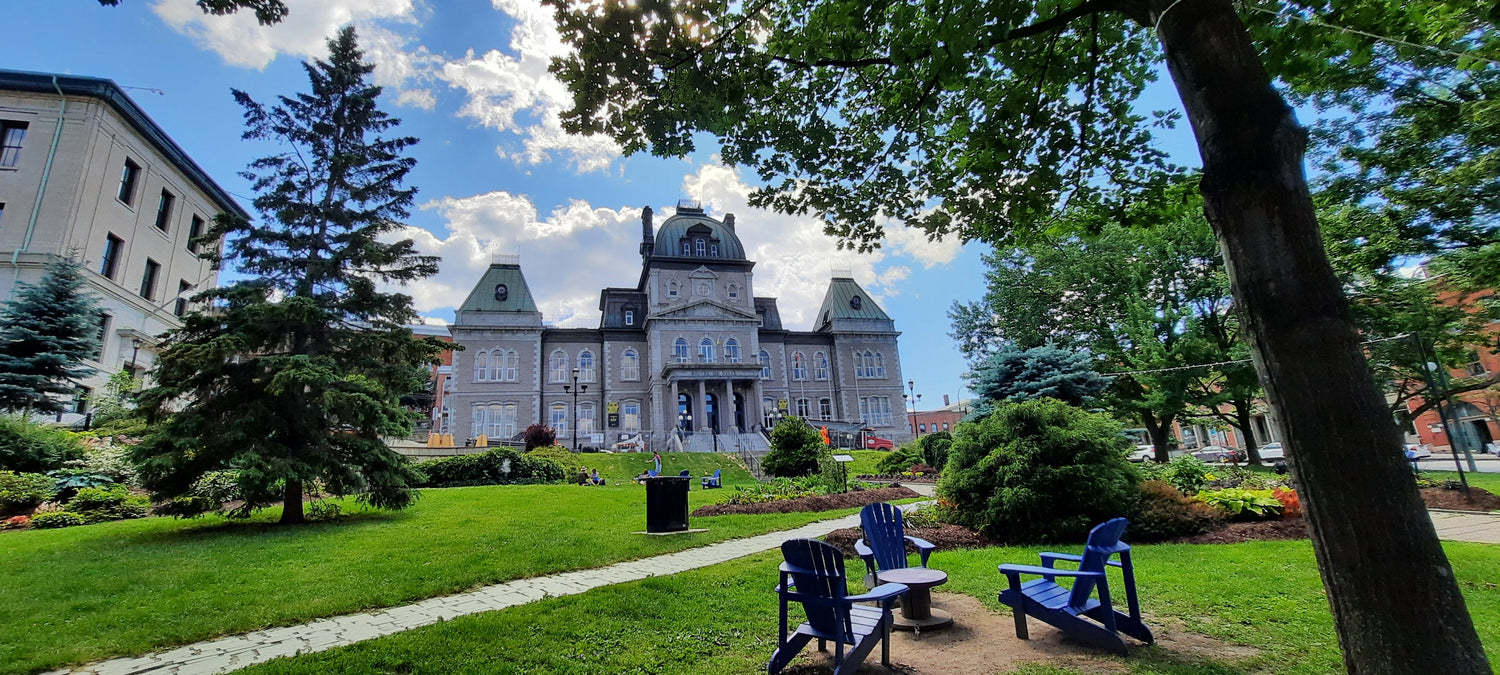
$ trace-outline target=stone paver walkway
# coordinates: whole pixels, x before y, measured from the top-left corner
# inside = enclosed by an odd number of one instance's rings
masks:
[[[787,539],[820,537],[836,529],[859,526],[857,513],[840,518],[820,521],[799,528],[728,541],[659,556],[595,568],[507,582],[456,595],[428,599],[421,602],[364,613],[327,618],[300,625],[269,629],[191,644],[168,651],[136,657],[120,658],[47,674],[132,675],[206,675],[224,673],[281,657],[317,652],[404,631],[471,614],[508,608],[547,598],[578,594],[595,588],[700,568],[774,549]],[[900,506],[905,511],[921,506],[924,502]]]
[[[1446,540],[1496,544],[1500,544],[1500,515],[1478,512],[1446,511],[1431,510],[1429,514],[1440,538]]]

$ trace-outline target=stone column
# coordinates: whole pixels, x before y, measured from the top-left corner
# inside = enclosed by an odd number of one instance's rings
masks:
[[[727,420],[721,420],[720,429],[729,429],[735,425],[737,408],[734,402],[734,393],[732,380],[727,379],[724,381],[725,399],[729,405],[726,406],[728,413]]]
[[[676,380],[670,380],[670,401],[667,407],[668,424],[664,427],[675,430],[678,428],[679,400],[678,384]]]
[[[703,430],[707,421],[706,412],[706,381],[702,380],[697,380],[698,397],[695,405],[693,430],[698,431]]]
[[[753,389],[753,402],[750,407],[755,413],[755,418],[753,426],[758,425],[763,425],[765,418],[763,402],[764,395],[762,382],[758,379],[754,382]]]

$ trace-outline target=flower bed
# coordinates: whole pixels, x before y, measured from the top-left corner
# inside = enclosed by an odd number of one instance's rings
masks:
[[[913,472],[904,472],[897,474],[862,474],[854,477],[858,480],[872,482],[901,482],[931,484],[937,483],[941,475],[937,473]]]
[[[825,511],[860,507],[872,503],[920,497],[915,491],[904,487],[883,488],[825,495],[818,495],[753,503],[717,504],[700,507],[690,514],[695,517],[740,514],[784,513]]]

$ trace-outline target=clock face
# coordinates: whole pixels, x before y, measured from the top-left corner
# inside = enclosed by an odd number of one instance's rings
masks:
[[[849,303],[851,307],[856,310],[861,309],[862,305],[862,297],[857,295],[850,298]]]
[[[497,284],[494,293],[496,301],[504,301],[508,299],[508,287],[504,284]]]

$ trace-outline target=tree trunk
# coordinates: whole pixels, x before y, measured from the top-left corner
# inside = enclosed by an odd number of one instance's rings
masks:
[[[1235,402],[1235,425],[1244,440],[1248,465],[1258,466],[1262,464],[1258,446],[1252,429],[1252,402],[1247,400]]]
[[[1152,443],[1155,453],[1155,462],[1164,463],[1170,461],[1170,432],[1172,420],[1168,418],[1160,421],[1151,413],[1142,413],[1142,422]]]
[[[1403,458],[1399,433],[1373,383],[1345,300],[1325,255],[1303,168],[1306,133],[1272,85],[1246,29],[1227,0],[1149,1],[1158,24],[1169,68],[1198,141],[1204,166],[1202,186],[1206,214],[1218,237],[1253,350],[1254,362],[1271,404],[1278,411],[1347,668],[1350,673],[1491,673],[1490,667],[1450,567]]]
[[[289,479],[285,481],[283,513],[278,523],[283,524],[298,524],[305,523],[303,496],[303,485],[301,481]]]

